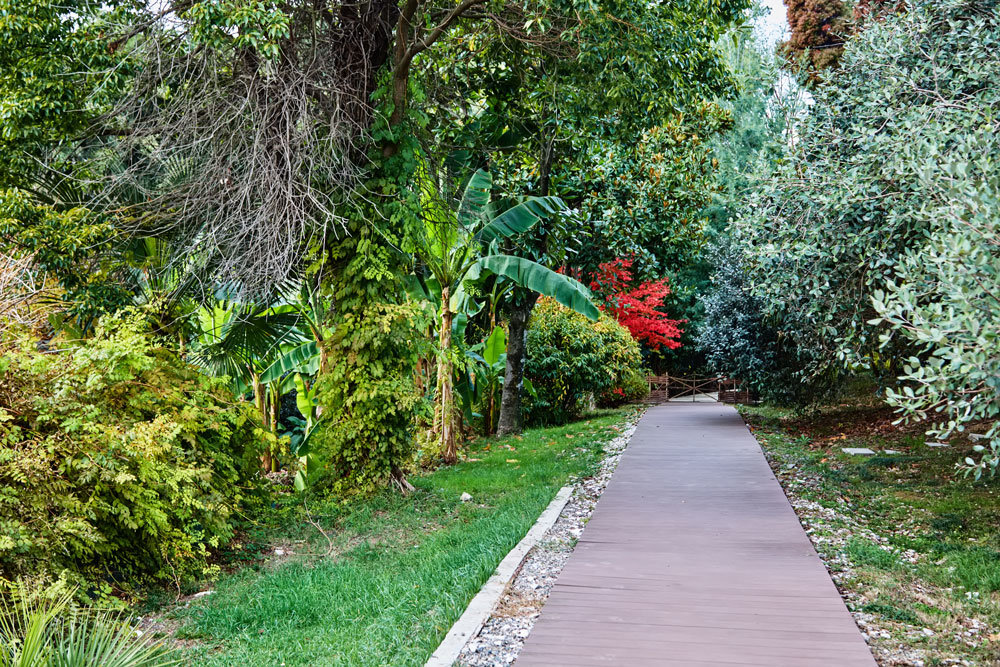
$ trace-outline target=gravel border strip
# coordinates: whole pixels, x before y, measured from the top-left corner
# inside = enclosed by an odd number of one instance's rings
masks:
[[[454,624],[439,646],[426,663],[424,667],[451,667],[470,638],[477,635],[496,607],[498,602],[512,579],[518,571],[528,553],[545,534],[549,532],[558,519],[568,501],[573,490],[569,485],[561,489],[522,539],[505,557],[498,566],[496,570],[470,602],[465,611]]]
[[[496,667],[510,665],[515,661],[539,614],[542,607],[614,472],[641,416],[641,412],[626,423],[620,435],[604,446],[604,457],[596,474],[580,481],[574,486],[572,495],[561,512],[556,522],[528,554],[489,618],[477,633],[471,636],[458,658],[457,663],[464,667]]]

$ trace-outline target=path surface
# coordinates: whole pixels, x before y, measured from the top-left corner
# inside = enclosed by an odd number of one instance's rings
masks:
[[[772,667],[874,667],[875,661],[750,432],[732,406],[704,403],[673,403],[650,408],[642,419],[610,483],[546,603],[514,667],[610,665],[657,665],[695,667],[725,665],[756,665]]]

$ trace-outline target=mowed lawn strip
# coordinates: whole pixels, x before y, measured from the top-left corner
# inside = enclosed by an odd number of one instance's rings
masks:
[[[972,454],[973,442],[956,435],[949,447],[928,447],[918,425],[899,430],[891,425],[895,417],[886,407],[848,404],[824,409],[808,417],[765,406],[741,409],[770,458],[777,475],[790,495],[818,504],[834,513],[804,515],[819,550],[840,576],[838,583],[847,590],[851,609],[863,614],[888,635],[873,637],[872,646],[886,658],[901,647],[919,652],[926,666],[954,664],[1000,665],[1000,479],[976,482],[956,469],[957,462]],[[844,447],[867,447],[878,452],[873,456],[852,456],[841,452]]]
[[[189,658],[202,665],[422,665],[508,551],[516,545],[561,487],[572,479],[593,473],[605,444],[619,434],[627,418],[627,411],[606,411],[589,419],[558,428],[532,430],[511,438],[480,440],[472,445],[468,461],[409,479],[418,490],[406,497],[392,491],[346,503],[312,501],[309,516],[327,530],[329,541],[305,520],[298,504],[277,505],[255,539],[288,546],[300,555],[255,562],[219,580],[213,593],[174,613],[183,623],[177,637],[196,640]],[[470,493],[472,501],[461,503],[461,494]]]

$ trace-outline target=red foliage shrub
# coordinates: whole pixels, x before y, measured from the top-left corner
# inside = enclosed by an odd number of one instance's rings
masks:
[[[628,329],[633,338],[654,350],[662,348],[676,349],[681,346],[679,339],[682,333],[680,326],[686,320],[674,320],[661,310],[665,299],[670,293],[668,279],[644,282],[632,288],[633,279],[630,259],[617,258],[613,261],[600,264],[599,269],[592,277],[590,289],[604,302],[598,305],[602,310],[615,318],[620,324]]]

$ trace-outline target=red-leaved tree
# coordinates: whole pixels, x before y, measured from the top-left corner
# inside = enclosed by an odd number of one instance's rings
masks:
[[[667,278],[654,281],[647,281],[633,288],[632,259],[617,258],[613,261],[600,264],[597,272],[592,275],[590,289],[602,302],[598,306],[629,330],[633,338],[654,350],[662,348],[675,349],[681,346],[679,339],[682,333],[680,326],[686,320],[674,320],[661,310],[665,299],[671,293]]]

